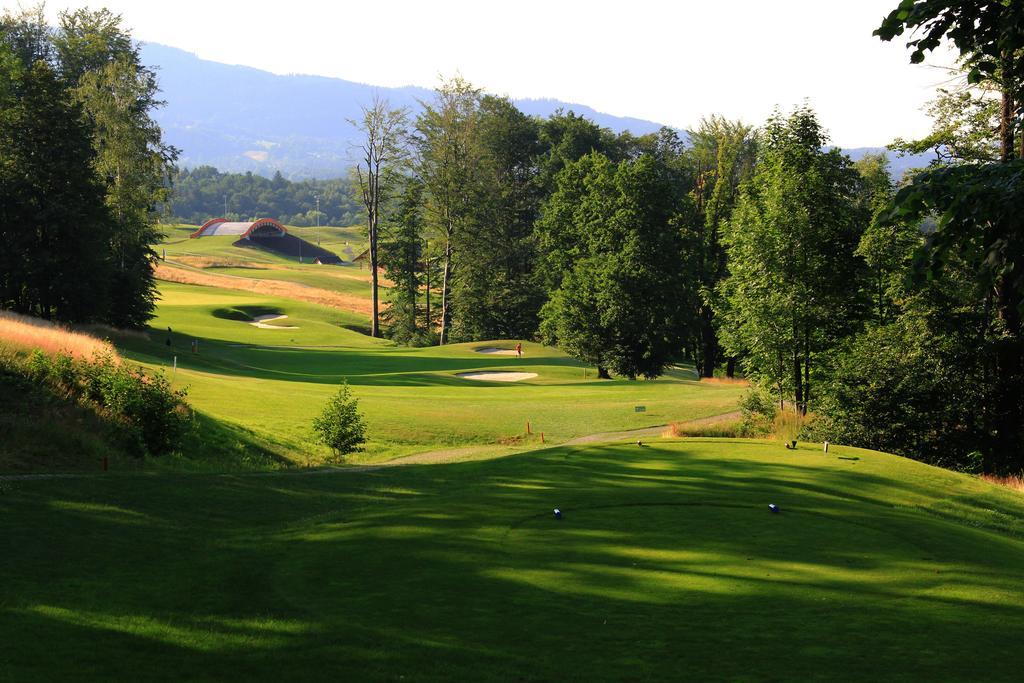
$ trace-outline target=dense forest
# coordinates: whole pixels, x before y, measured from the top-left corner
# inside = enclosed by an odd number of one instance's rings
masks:
[[[142,325],[152,310],[153,215],[169,201],[176,216],[195,224],[217,215],[243,219],[267,214],[296,225],[365,222],[370,242],[371,273],[384,269],[392,282],[379,305],[375,279],[372,333],[416,345],[508,338],[537,338],[597,367],[600,377],[656,378],[677,361],[694,362],[700,375],[743,375],[755,384],[743,407],[753,423],[786,411],[799,417],[806,436],[890,451],[951,467],[996,472],[1019,471],[1024,463],[1024,253],[1024,143],[1019,104],[1024,101],[1024,24],[1018,4],[976,1],[904,3],[875,32],[884,41],[909,31],[912,62],[949,39],[960,51],[959,87],[941,92],[932,109],[934,132],[922,140],[897,140],[893,147],[910,153],[936,149],[934,165],[894,180],[882,154],[854,161],[830,146],[825,127],[808,105],[777,112],[758,126],[711,116],[689,131],[688,143],[669,128],[645,136],[618,135],[568,111],[535,118],[457,77],[442,84],[417,117],[380,99],[365,104],[359,126],[364,136],[361,162],[345,180],[290,182],[200,168],[174,175],[174,199],[167,196],[175,150],[163,146],[148,114],[158,103],[149,72],[139,66],[130,40],[107,13],[66,13],[52,32],[38,14],[7,15],[0,26],[0,187],[4,249],[0,306],[48,317]],[[122,87],[135,106],[117,108]]]
[[[270,179],[250,173],[222,173],[210,166],[201,166],[194,169],[181,169],[173,178],[173,191],[167,211],[175,221],[199,225],[213,217],[223,217],[229,220],[249,220],[265,217],[272,217],[288,225],[306,227],[318,224],[317,208],[319,199],[319,225],[347,226],[363,221],[363,213],[347,179],[289,181],[278,172]]]

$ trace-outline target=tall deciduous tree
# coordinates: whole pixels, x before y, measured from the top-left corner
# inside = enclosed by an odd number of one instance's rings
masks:
[[[702,218],[697,241],[698,248],[694,261],[696,278],[700,283],[694,303],[699,324],[694,328],[698,336],[695,351],[698,372],[705,377],[712,377],[721,359],[721,347],[718,337],[718,322],[715,318],[715,295],[718,285],[727,273],[727,262],[723,239],[723,234],[739,195],[739,188],[751,175],[755,159],[754,129],[738,121],[732,122],[717,116],[702,120],[697,130],[689,132],[692,144],[690,153],[694,179],[693,195],[698,213]],[[728,370],[731,377],[734,364],[730,359]]]
[[[107,292],[111,270],[109,258],[110,218],[103,199],[103,188],[92,171],[93,154],[88,123],[62,82],[45,61],[38,61],[26,68],[19,65],[9,70],[11,95],[0,111],[0,244],[0,307],[42,317],[81,322],[103,321],[107,319]],[[0,47],[0,63],[5,51]]]
[[[125,56],[82,75],[75,92],[92,122],[94,147],[96,151],[95,170],[107,187],[106,202],[116,223],[111,245],[115,266],[115,275],[109,295],[111,303],[110,322],[118,326],[141,327],[152,317],[157,295],[151,264],[156,255],[151,248],[162,236],[157,223],[162,208],[169,197],[169,179],[178,151],[163,142],[161,129],[150,114],[160,103],[156,98],[158,90],[154,74]]]
[[[538,312],[546,296],[534,277],[536,255],[532,233],[542,197],[536,178],[536,160],[541,150],[537,122],[521,112],[506,98],[483,96],[480,103],[476,133],[480,156],[479,180],[465,191],[473,193],[470,228],[460,235],[456,245],[461,255],[453,287],[452,340],[529,338],[536,332]]]
[[[361,201],[366,211],[369,249],[372,297],[371,336],[380,337],[379,320],[379,249],[381,238],[381,217],[407,165],[408,155],[408,110],[404,108],[391,108],[387,100],[375,97],[371,105],[362,109],[363,116],[361,120],[351,122],[362,132],[361,159],[354,169]]]
[[[120,25],[120,17],[105,10],[61,12],[56,30],[46,27],[41,7],[16,15],[7,13],[0,21],[0,36],[28,71],[38,62],[48,63],[61,79],[63,88],[70,89],[85,113],[94,148],[92,171],[105,188],[111,230],[103,231],[110,243],[96,253],[115,266],[105,291],[91,291],[90,295],[107,302],[105,322],[127,327],[140,327],[152,316],[156,291],[150,262],[155,256],[150,246],[160,237],[156,225],[159,210],[168,197],[169,177],[177,151],[163,143],[161,132],[150,114],[158,106],[156,76],[140,64],[138,48]]]
[[[849,159],[835,150],[823,152],[827,139],[813,112],[804,106],[785,118],[777,113],[760,134],[758,162],[752,180],[745,186],[726,236],[730,275],[722,282],[723,344],[730,353],[745,352],[744,368],[761,384],[775,388],[780,398],[791,400],[802,411],[806,411],[811,397],[812,370],[818,354],[830,348],[862,320],[865,306],[857,288],[863,263],[853,255],[869,216],[857,202],[858,176]]]
[[[387,293],[388,306],[382,314],[386,336],[400,343],[413,345],[425,342],[427,325],[420,325],[419,304],[420,291],[425,282],[426,255],[422,213],[422,185],[417,179],[408,179],[396,209],[392,211],[389,220],[391,228],[381,242],[381,263],[393,284]]]
[[[912,184],[899,191],[886,221],[914,221],[928,215],[938,215],[936,229],[919,252],[919,270],[940,276],[952,255],[975,266],[976,282],[987,293],[997,313],[993,409],[988,427],[992,437],[986,447],[984,467],[988,470],[1020,469],[1024,464],[1024,254],[1024,190],[1024,158],[1024,133],[1019,108],[1024,99],[1024,3],[1008,0],[903,0],[874,33],[887,42],[911,30],[907,43],[913,64],[924,61],[926,54],[948,41],[958,48],[969,82],[993,86],[1000,94],[999,163],[960,165],[927,171],[916,176]]]
[[[686,282],[679,266],[685,259],[681,221],[687,212],[685,191],[665,165],[650,155],[616,165],[596,152],[566,166],[557,178],[557,189],[545,205],[544,215],[537,227],[544,247],[564,253],[548,253],[547,264],[562,277],[542,311],[542,334],[548,343],[557,343],[574,356],[598,366],[599,376],[608,377],[610,371],[630,378],[658,376],[681,350],[685,321]]]
[[[874,323],[884,324],[890,321],[897,311],[897,300],[903,296],[903,279],[914,247],[922,242],[922,235],[917,223],[897,222],[885,224],[876,219],[887,210],[896,190],[889,171],[889,161],[885,154],[868,154],[853,164],[860,175],[860,202],[863,209],[872,219],[862,236],[856,252],[864,260],[869,272],[866,288],[872,301]]]
[[[455,77],[443,83],[437,90],[433,103],[423,103],[423,110],[416,122],[418,157],[417,173],[424,185],[427,227],[437,234],[442,245],[441,264],[441,307],[438,343],[442,345],[448,341],[452,311],[452,280],[458,254],[457,244],[462,234],[472,222],[475,209],[474,200],[480,177],[481,156],[477,133],[481,91],[460,77]]]

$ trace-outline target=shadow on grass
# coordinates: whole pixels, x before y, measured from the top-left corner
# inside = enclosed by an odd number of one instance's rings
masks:
[[[128,340],[119,343],[123,355],[134,360],[169,366],[176,356],[178,367],[232,376],[336,384],[344,378],[354,385],[409,386],[506,386],[510,383],[469,381],[453,376],[456,372],[501,368],[543,373],[546,368],[583,368],[576,360],[562,357],[534,357],[530,358],[488,357],[483,354],[473,354],[473,358],[427,355],[405,347],[384,347],[371,349],[342,347],[327,349],[304,347],[246,345],[220,340],[172,333],[170,346],[163,344],[168,335],[153,329],[153,337],[160,341]],[[199,353],[191,353],[192,339],[198,340]]]
[[[281,315],[285,312],[279,307],[239,305],[229,308],[219,308],[212,311],[212,315],[217,318],[236,321],[249,322],[253,321],[257,316],[268,315]]]
[[[532,680],[612,680],[739,679],[806,680],[827,672],[830,679],[1014,680],[1019,675],[1014,658],[976,658],[980,648],[1013,648],[1024,623],[1024,547],[1019,539],[910,507],[915,501],[942,507],[945,492],[934,484],[844,469],[833,459],[787,461],[777,445],[737,445],[737,454],[698,444],[682,447],[558,449],[483,463],[404,467],[334,475],[133,478],[115,486],[106,481],[48,482],[0,496],[0,527],[12,551],[0,555],[0,579],[10,594],[0,613],[0,656],[13,679],[57,678],[70,673],[100,679],[271,679],[286,671],[295,679]],[[998,505],[1018,522],[1024,518],[1024,502],[1010,505],[979,493],[968,508]],[[768,513],[767,502],[780,503],[782,514]],[[561,522],[550,516],[553,506],[566,512]]]

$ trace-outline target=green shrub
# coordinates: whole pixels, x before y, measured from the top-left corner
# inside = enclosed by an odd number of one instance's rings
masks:
[[[313,422],[313,429],[317,434],[319,442],[328,446],[339,460],[346,454],[363,450],[361,445],[366,442],[366,427],[362,417],[358,411],[358,399],[352,397],[346,381],[340,388],[336,395],[331,398],[321,414]]]
[[[741,435],[750,437],[763,436],[773,431],[778,409],[774,399],[766,392],[756,387],[752,387],[741,399],[739,403],[743,419],[739,430]]]
[[[139,454],[146,452],[156,455],[168,453],[178,448],[189,423],[190,413],[184,401],[186,391],[173,389],[163,374],[146,375],[141,368],[133,368],[124,363],[118,363],[110,353],[98,354],[87,360],[76,359],[62,352],[50,357],[37,349],[23,364],[22,372],[34,382],[45,385],[62,396],[74,399],[95,409],[97,413],[127,427],[126,445]]]

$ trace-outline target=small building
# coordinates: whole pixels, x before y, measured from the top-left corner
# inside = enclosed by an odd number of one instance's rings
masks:
[[[255,221],[232,222],[222,218],[216,218],[208,221],[190,235],[190,239],[210,236],[227,235],[236,236],[240,239],[249,239],[257,237],[283,237],[288,234],[287,229],[277,221],[271,218],[262,218]]]
[[[342,259],[336,255],[332,254],[320,255],[315,257],[314,264],[319,265],[339,265],[343,263]]]
[[[360,268],[369,267],[370,259],[370,253],[369,249],[368,249],[352,259],[352,264],[358,264]]]

